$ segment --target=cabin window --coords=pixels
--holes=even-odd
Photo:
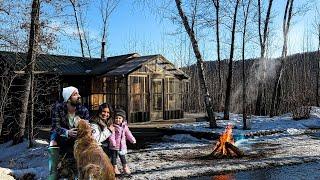
[[[126,94],[127,96],[126,80],[125,78],[109,77],[104,77],[100,78],[94,78],[92,85],[92,93],[93,93],[90,98],[91,104],[91,109],[94,110],[98,110],[98,106],[103,103],[107,102],[113,105],[117,108],[122,107],[120,108],[125,108],[127,99]]]
[[[152,87],[153,91],[152,89],[153,97],[153,110],[160,111],[162,110],[162,100],[163,102],[162,95],[162,80],[153,80],[152,83]]]
[[[183,81],[182,97],[183,97],[182,101],[183,107],[182,107],[185,111],[189,111],[188,107],[189,109],[188,101],[190,90],[190,83],[187,81]]]
[[[115,90],[114,95],[115,95],[114,100],[114,104],[116,108],[125,108],[127,104],[126,102],[127,100],[127,93],[126,78],[115,78],[114,81],[114,86]]]
[[[167,99],[166,106],[166,110],[174,110],[181,109],[182,107],[182,101],[181,103],[182,97],[182,89],[181,91],[182,86],[181,82],[179,80],[172,77],[168,78],[167,77],[166,84],[166,101]]]
[[[129,85],[130,85],[129,89],[130,93],[130,103],[131,111],[134,112],[146,112],[148,108],[146,102],[147,102],[148,90],[148,80],[147,76],[129,76],[129,81],[130,81]]]
[[[99,109],[99,105],[105,102],[106,102],[106,95],[102,94],[92,94],[91,97],[91,109],[93,110],[97,110]]]

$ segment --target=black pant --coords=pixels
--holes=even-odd
[[[120,155],[118,150],[110,150],[110,156],[112,165],[117,165],[117,158],[119,155],[122,165],[127,164],[126,160],[125,155]]]

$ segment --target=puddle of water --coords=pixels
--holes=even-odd
[[[205,176],[201,177],[191,178],[189,179],[206,180],[245,180],[249,179],[270,180],[288,180],[286,179],[295,180],[302,180],[300,179],[309,180],[313,180],[320,179],[320,162],[308,162],[310,163],[305,163],[296,165],[284,166],[271,168],[254,170],[248,171],[241,171],[239,172],[220,175],[210,176]]]
[[[308,135],[312,137],[310,138],[316,139],[320,139],[320,132],[315,133]]]

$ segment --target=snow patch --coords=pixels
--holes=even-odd
[[[305,133],[305,130],[297,129],[293,128],[289,128],[288,130],[287,128],[287,132],[291,135],[296,135]]]
[[[18,178],[22,176],[27,173],[31,173],[36,175],[35,179],[46,179],[48,175],[48,159],[47,148],[48,142],[44,140],[37,139],[35,142],[35,147],[31,148],[28,148],[28,141],[26,140],[22,143],[16,145],[12,145],[12,141],[0,145],[0,166],[10,170],[12,174]]]
[[[320,118],[320,107],[318,107],[312,106],[311,109],[310,114],[310,118]]]

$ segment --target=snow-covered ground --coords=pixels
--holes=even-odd
[[[35,148],[28,148],[28,142],[26,139],[23,143],[13,146],[12,147],[12,142],[8,142],[0,145],[0,180],[1,178],[1,172],[7,174],[11,173],[17,177],[21,177],[27,173],[32,173],[36,175],[36,179],[46,179],[48,172],[48,154],[47,152],[48,142],[43,140],[37,139],[35,143]]]
[[[161,142],[153,143],[144,149],[134,150],[129,150],[127,157],[132,173],[132,177],[121,177],[121,179],[163,179],[180,178],[198,175],[211,175],[216,173],[263,168],[273,166],[278,166],[315,161],[320,160],[320,139],[312,134],[320,132],[316,130],[309,130],[320,128],[320,109],[313,109],[313,113],[311,119],[295,121],[291,118],[291,114],[287,114],[277,117],[272,118],[257,116],[253,116],[250,120],[251,126],[251,130],[242,130],[242,122],[241,115],[235,114],[231,114],[230,120],[217,120],[218,126],[223,127],[230,123],[235,126],[233,133],[239,137],[244,137],[241,135],[254,134],[236,142],[236,145],[245,152],[245,157],[241,158],[208,160],[201,159],[198,157],[207,155],[211,153],[213,147],[216,142],[209,140],[196,138],[187,134],[181,134],[170,136],[164,136]],[[26,171],[32,171],[37,175],[37,179],[45,179],[48,172],[47,158],[47,142],[38,139],[36,147],[32,149],[27,149],[27,142],[16,146],[9,146],[9,143],[0,145],[0,167],[17,175],[21,174]],[[175,124],[170,128],[194,131],[221,133],[225,128],[210,129],[208,122],[195,122],[197,123],[179,124]],[[265,131],[274,132],[267,135],[258,136],[260,132],[267,132]]]
[[[242,130],[243,126],[242,114],[234,114],[230,113],[230,120],[217,120],[217,125],[220,127],[226,127],[227,124],[231,124],[234,126],[233,133],[235,135],[241,135],[258,134],[258,132],[273,132],[286,131],[290,134],[294,134],[298,133],[299,134],[303,133],[307,130],[312,129],[320,129],[320,108],[312,107],[311,118],[307,119],[299,120],[292,120],[292,113],[285,114],[281,116],[270,118],[267,116],[252,116],[249,120],[249,126],[252,127],[248,130]],[[198,122],[190,124],[176,124],[171,127],[174,129],[188,130],[190,131],[205,132],[222,133],[224,130],[224,128],[211,129],[208,122]],[[224,115],[221,113],[217,113],[218,116],[222,117]]]

